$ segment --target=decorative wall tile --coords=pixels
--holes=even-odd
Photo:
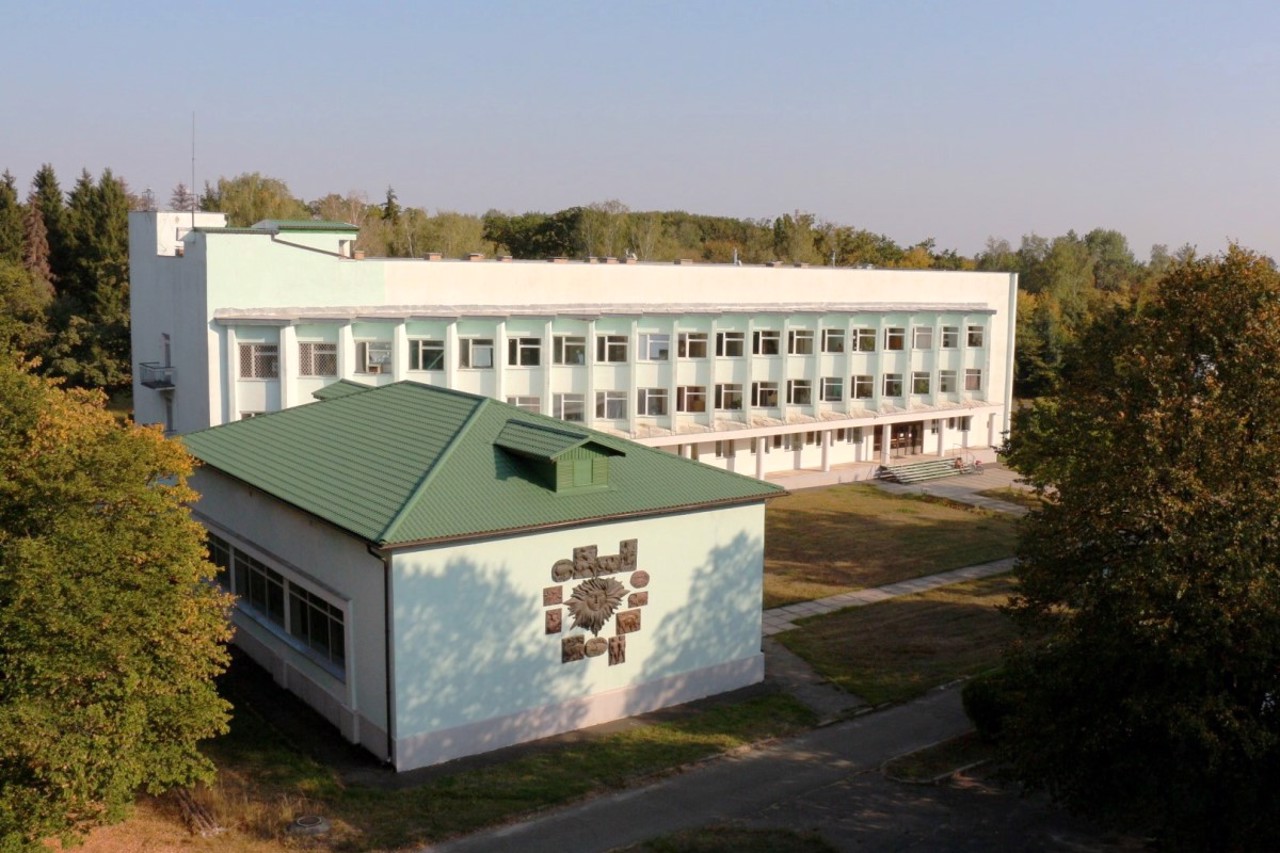
[[[586,657],[596,657],[601,655],[608,649],[608,641],[602,637],[594,637],[586,641],[585,648]]]
[[[613,637],[608,639],[609,661],[609,666],[625,663],[626,655],[626,636]]]
[[[562,638],[562,663],[581,660],[585,657],[585,638],[580,635]]]
[[[633,572],[630,578],[630,583],[633,588],[640,589],[646,587],[650,581],[649,573],[643,570]]]
[[[563,603],[563,586],[553,586],[551,587],[545,587],[542,594],[544,607],[559,605]]]
[[[629,594],[627,605],[630,608],[642,607],[648,604],[648,591],[643,591]]]
[[[616,617],[616,633],[619,635],[630,633],[640,630],[641,624],[641,611],[637,609],[619,612]]]
[[[571,579],[574,574],[574,565],[571,560],[563,559],[556,562],[552,569],[552,578],[557,582],[563,582]]]
[[[561,633],[562,628],[562,611],[559,608],[545,612],[545,634],[551,634]]]

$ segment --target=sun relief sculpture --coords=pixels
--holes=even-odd
[[[596,577],[584,581],[574,588],[566,604],[574,621],[574,627],[580,627],[591,631],[593,635],[598,635],[602,627],[620,606],[627,589],[621,583],[611,578]]]

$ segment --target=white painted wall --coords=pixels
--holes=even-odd
[[[397,766],[406,769],[545,736],[754,683],[764,676],[760,651],[764,506],[759,504],[666,517],[617,522],[394,554],[394,630],[396,670]],[[626,663],[610,666],[606,655],[562,664],[561,637],[587,633],[574,628],[566,610],[562,634],[545,634],[543,589],[560,585],[566,601],[578,581],[554,582],[551,569],[558,560],[572,558],[574,547],[597,545],[600,554],[615,554],[624,539],[638,539],[638,567],[651,575],[648,604],[641,608],[642,630],[627,635]],[[612,620],[599,636],[614,636]]]

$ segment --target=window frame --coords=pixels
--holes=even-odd
[[[959,346],[960,328],[957,326],[943,326],[941,330],[941,349],[957,349]]]
[[[629,396],[627,391],[611,389],[596,390],[596,418],[606,420],[626,420],[629,415]],[[620,410],[621,414],[616,413]]]
[[[585,423],[586,417],[586,405],[585,394],[567,392],[553,394],[552,409],[552,417],[570,423]],[[573,405],[577,407],[577,417],[571,417],[566,414]]]
[[[409,370],[426,372],[431,371],[445,371],[446,342],[440,339],[424,338],[409,338],[408,342],[409,346]]]
[[[669,361],[671,354],[671,337],[669,333],[661,332],[644,332],[639,334],[639,344],[637,350],[637,359],[641,361]]]
[[[771,380],[760,380],[751,382],[751,404],[753,408],[779,408],[780,394],[779,383]]]
[[[810,329],[794,329],[788,331],[788,355],[815,355],[816,337],[815,331]]]
[[[742,411],[744,407],[744,391],[742,383],[717,383],[714,387],[714,402],[716,411]],[[731,404],[736,401],[736,405]]]
[[[745,357],[746,349],[746,343],[745,332],[737,331],[716,331],[716,356],[734,358]],[[730,350],[738,350],[731,353]]]
[[[856,374],[851,377],[851,399],[857,400],[874,399],[875,385],[874,376],[870,374]]]
[[[835,354],[843,354],[845,351],[845,346],[846,330],[842,328],[824,328],[821,330],[820,341],[821,351],[824,353]]]
[[[931,326],[914,326],[912,329],[912,350],[930,351],[934,349],[933,345],[934,339],[934,328]]]
[[[707,412],[707,386],[691,385],[689,386],[678,386],[676,390],[676,412],[698,414]],[[689,405],[691,400],[701,400],[701,407],[694,408]]]
[[[365,375],[381,375],[390,373],[393,361],[393,347],[392,342],[373,339],[355,341],[356,362],[354,373]]]
[[[527,395],[515,395],[506,397],[507,404],[524,411],[535,413],[541,413],[541,398],[537,396]]]
[[[982,390],[982,372],[981,368],[966,368],[964,378],[964,391],[969,392]]]
[[[958,375],[956,370],[939,370],[939,393],[956,393],[958,390]]]
[[[494,370],[495,348],[493,338],[471,337],[459,337],[458,341],[459,345],[459,357],[458,370]],[[488,350],[488,364],[477,364],[477,355]]]
[[[238,347],[238,378],[242,380],[268,380],[279,379],[279,345],[274,343],[258,342],[239,342]]]
[[[792,379],[787,381],[787,405],[813,405],[813,381],[808,379]]]
[[[580,366],[586,365],[587,341],[586,335],[553,335],[553,364],[557,365]],[[579,354],[579,360],[570,360],[571,353],[575,351]]]
[[[875,352],[877,348],[878,333],[874,327],[857,327],[852,330],[850,344],[853,352]]]
[[[920,396],[930,394],[931,376],[930,371],[913,371],[911,380],[912,394]]]
[[[677,336],[677,358],[707,358],[709,350],[709,337],[707,332],[679,332]],[[696,348],[701,349],[700,354],[696,354],[692,351]]]
[[[541,351],[542,341],[541,337],[521,336],[507,337],[507,365],[513,367],[541,367]]]
[[[906,351],[906,327],[884,327],[884,351],[891,352]]]
[[[819,392],[821,402],[830,402],[834,403],[843,402],[843,390],[844,386],[843,377],[822,377]]]
[[[628,334],[598,333],[596,337],[596,364],[616,364],[627,363],[630,338]]]
[[[985,340],[985,326],[979,325],[968,325],[966,339],[968,348],[983,348]]]
[[[903,378],[903,374],[899,373],[885,373],[882,379],[882,396],[890,398],[900,398],[904,396]]]
[[[654,417],[665,416],[670,413],[670,395],[668,389],[664,387],[647,387],[645,388],[637,388],[637,415]]]
[[[752,331],[752,354],[756,356],[778,356],[782,354],[781,343],[781,330],[760,329]]]
[[[338,343],[322,341],[298,341],[299,363],[298,373],[299,377],[311,378],[320,377],[336,377],[338,373]],[[322,369],[317,369],[317,361],[331,358],[332,369],[327,371]]]

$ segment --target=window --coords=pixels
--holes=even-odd
[[[930,372],[917,371],[912,373],[912,393],[918,395],[925,395],[929,394],[930,382]]]
[[[874,352],[876,349],[876,330],[871,328],[858,328],[853,330],[851,342],[853,346],[853,350],[859,352]]]
[[[210,553],[209,561],[217,567],[215,579],[218,585],[229,591],[231,587],[230,571],[231,567],[231,546],[227,541],[211,532],[208,536],[208,548]]]
[[[624,419],[628,416],[627,407],[627,393],[623,391],[608,390],[610,391],[596,391],[596,417],[610,419]]]
[[[716,355],[727,357],[742,357],[745,352],[745,332],[716,332]]]
[[[285,623],[284,606],[284,580],[282,576],[259,561],[236,549],[234,554],[235,578],[235,590],[241,599],[241,603],[250,606],[270,621],[283,627]]]
[[[821,400],[825,402],[841,402],[843,399],[843,379],[839,377],[824,377],[821,381]]]
[[[707,397],[707,391],[705,386],[679,386],[677,390],[677,411],[688,413],[701,413],[706,411]]]
[[[957,372],[954,370],[941,370],[939,374],[939,393],[953,393],[957,391]]]
[[[984,327],[971,325],[967,329],[967,345],[970,347],[982,347],[984,344]]]
[[[356,365],[355,369],[356,373],[378,374],[390,371],[392,358],[392,345],[388,342],[362,341],[356,343]]]
[[[945,349],[952,349],[958,347],[959,335],[959,328],[954,326],[943,326],[941,334],[941,347]]]
[[[788,354],[806,355],[814,353],[814,332],[811,330],[793,330],[788,333]]]
[[[903,394],[903,381],[902,374],[885,374],[884,378],[883,393],[885,397],[901,397]]]
[[[585,422],[585,399],[583,394],[565,394],[554,394],[553,399],[553,407],[552,416],[568,422]]]
[[[752,382],[751,406],[756,407],[778,407],[778,382]]]
[[[870,375],[856,375],[852,377],[852,395],[853,399],[871,399],[873,396],[873,377]]]
[[[345,663],[344,617],[342,610],[315,594],[289,582],[289,633],[300,641],[321,658],[341,668]]]
[[[513,337],[508,339],[508,366],[538,366],[541,362],[541,339],[534,337]]]
[[[426,339],[409,339],[409,369],[417,371],[444,370],[444,363],[445,345],[443,341]]]
[[[493,369],[493,339],[471,338],[461,338],[459,342],[459,367],[465,369]]]
[[[845,331],[842,329],[823,329],[821,332],[821,348],[824,353],[843,353],[845,350]]]
[[[279,363],[278,348],[277,344],[253,343],[241,343],[239,347],[239,376],[243,379],[274,379],[279,377]]]
[[[299,375],[308,377],[321,376],[337,376],[337,343],[299,342]]]
[[[637,392],[637,412],[640,415],[659,416],[668,414],[669,391],[664,388],[639,388]]]
[[[731,440],[725,441],[717,441],[715,444],[715,454],[717,458],[731,458],[735,456],[736,452],[735,442]]]
[[[678,334],[678,357],[683,358],[707,358],[708,346],[708,333],[683,332]]]
[[[920,350],[929,350],[933,349],[933,328],[917,326],[913,328],[913,349]]]
[[[538,413],[541,411],[540,398],[536,396],[507,396],[507,403],[524,411]]]
[[[239,420],[246,420],[266,414],[262,411],[241,411],[239,415]]]
[[[555,364],[574,365],[585,365],[586,340],[585,336],[569,336],[561,335],[553,337],[553,360]]]
[[[596,361],[602,363],[618,363],[627,361],[628,337],[624,335],[598,335],[596,339]]]
[[[971,368],[965,370],[964,385],[964,391],[979,391],[982,387],[982,370]]]
[[[743,388],[741,384],[731,383],[729,384],[719,384],[715,386],[715,406],[716,410],[739,411],[743,409]]]
[[[781,336],[779,331],[773,330],[762,330],[753,332],[753,355],[780,355]]]
[[[899,327],[890,327],[885,329],[885,350],[890,351],[900,351],[905,349],[905,328]]]
[[[638,356],[640,360],[668,360],[670,356],[670,334],[642,333],[639,337],[639,351]]]
[[[788,404],[795,405],[808,405],[812,403],[812,380],[788,380],[787,385],[787,398]]]

